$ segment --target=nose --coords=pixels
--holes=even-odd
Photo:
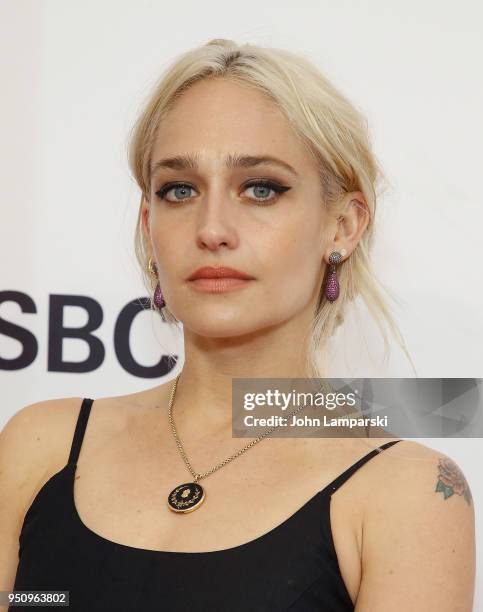
[[[230,204],[225,195],[219,194],[206,195],[205,201],[201,202],[198,209],[199,213],[196,230],[196,241],[199,248],[205,248],[211,250],[217,250],[220,246],[225,246],[231,249],[236,248],[238,241],[238,235],[233,218],[233,210],[231,210]]]

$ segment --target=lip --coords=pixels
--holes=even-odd
[[[206,266],[198,269],[192,274],[188,278],[189,281],[208,280],[218,280],[222,279],[241,280],[253,280],[253,277],[239,270],[228,267],[216,267]]]
[[[222,293],[240,289],[246,286],[248,286],[253,279],[247,279],[228,277],[210,278],[203,277],[189,281],[191,287],[199,291],[210,293]]]

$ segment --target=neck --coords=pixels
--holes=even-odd
[[[216,338],[197,335],[185,328],[185,360],[183,369],[179,377],[173,403],[173,412],[176,422],[183,430],[219,431],[231,429],[232,417],[232,378],[306,378],[312,376],[306,370],[307,334],[301,331],[301,325],[286,323],[255,333],[228,338],[224,337]]]

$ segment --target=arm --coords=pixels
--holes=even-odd
[[[413,612],[472,612],[475,577],[475,522],[473,501],[469,487],[463,474],[455,462],[444,454],[415,443],[418,449],[413,456],[398,458],[398,466],[387,480],[375,491],[363,520],[362,578],[354,612],[399,612],[404,609]]]

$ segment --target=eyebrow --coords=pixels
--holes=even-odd
[[[263,165],[270,165],[279,167],[287,171],[297,177],[298,174],[293,167],[286,162],[273,156],[265,155],[258,156],[250,155],[229,154],[224,158],[225,166],[230,169],[241,168],[248,168],[257,167]],[[153,163],[150,169],[152,174],[159,169],[188,170],[186,169],[199,170],[198,155],[185,154],[187,155],[179,155],[159,160]]]

